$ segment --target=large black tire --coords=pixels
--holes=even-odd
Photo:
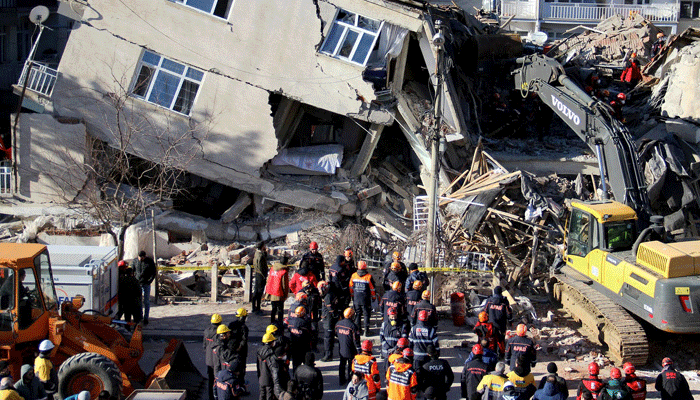
[[[64,399],[69,396],[78,393],[83,390],[88,390],[91,394],[91,398],[96,398],[102,390],[108,391],[111,395],[120,397],[122,388],[122,379],[120,370],[114,362],[105,356],[97,353],[80,353],[65,360],[61,365],[58,372],[58,381],[59,379],[58,392],[59,396]]]

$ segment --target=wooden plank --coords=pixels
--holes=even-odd
[[[381,174],[378,174],[377,177],[378,179],[396,193],[404,198],[409,200],[413,198],[412,197],[407,191],[397,184],[385,176]]]

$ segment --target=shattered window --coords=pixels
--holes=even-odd
[[[197,93],[205,73],[201,71],[148,51],[145,51],[137,70],[137,74],[131,92],[136,97],[183,114],[189,115]]]
[[[371,52],[374,47],[383,23],[382,21],[375,20],[342,10],[339,10],[322,47],[321,52],[336,58],[343,59],[361,65],[365,65]]]
[[[170,0],[176,3],[182,4],[190,7],[218,17],[226,19],[229,11],[231,7],[234,0]]]

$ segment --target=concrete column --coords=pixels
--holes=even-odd
[[[218,298],[218,267],[215,262],[212,264],[210,273],[211,275],[211,292],[210,301],[213,302],[217,302]]]
[[[245,270],[245,277],[244,288],[245,286],[244,295],[244,302],[250,302],[251,298],[252,286],[252,269],[250,265],[246,265]]]
[[[351,169],[350,176],[356,178],[363,174],[367,167],[374,151],[377,145],[385,125],[372,124],[369,129],[369,131],[366,136],[360,151]]]

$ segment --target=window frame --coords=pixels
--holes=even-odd
[[[190,116],[198,97],[205,78],[205,71],[191,66],[182,62],[172,60],[160,54],[150,50],[144,49],[141,54],[139,62],[137,65],[132,83],[129,91],[129,95],[140,100],[142,100],[159,107],[164,108],[181,115]],[[149,99],[155,86],[155,82],[159,76],[161,71],[170,75],[176,76],[179,80],[177,87],[169,106],[165,106],[150,100]],[[188,114],[174,109],[185,81],[189,81],[198,85],[197,91],[193,99]],[[153,69],[154,72],[149,76],[146,92],[142,95],[136,93],[135,90],[140,81],[141,72],[144,66]],[[183,72],[181,73],[163,67],[164,60],[184,66]],[[147,52],[159,57],[158,66],[145,60]],[[187,76],[190,69],[201,73],[201,79],[198,81]]]
[[[328,55],[333,58],[349,62],[356,65],[366,66],[372,52],[376,45],[384,25],[385,21],[367,17],[344,9],[337,8],[333,21],[329,28],[328,33],[325,38],[323,43],[320,48],[319,52]],[[352,61],[361,41],[365,34],[373,35],[374,38],[362,63]],[[347,36],[350,31],[361,34],[355,41],[353,48],[349,55],[345,57],[339,54],[343,44]],[[333,51],[324,50],[331,36],[331,34],[336,26],[342,27],[343,29]],[[379,22],[379,26],[376,32],[373,32],[364,28],[359,27],[358,24],[360,18]],[[342,12],[354,15],[354,25],[338,20],[338,16]]]
[[[209,12],[206,11],[187,4],[188,2],[194,0],[167,0],[173,3],[178,4],[193,10],[219,19],[228,21],[234,6],[235,0],[224,0],[226,1],[230,1],[228,8],[225,13],[225,17],[219,16],[213,13],[216,9],[217,3],[220,0],[214,0],[211,11]]]

